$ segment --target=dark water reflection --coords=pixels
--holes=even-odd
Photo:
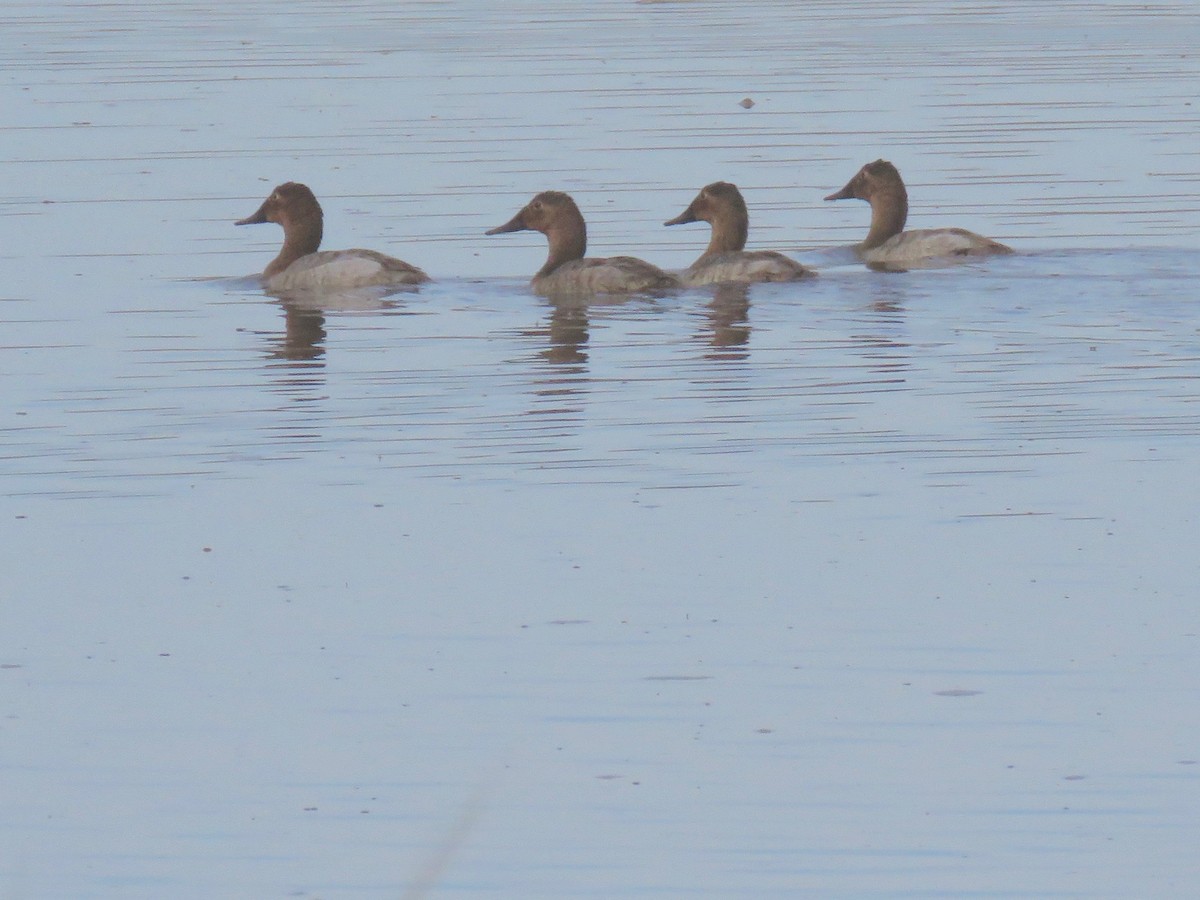
[[[585,371],[588,357],[586,350],[589,338],[589,305],[586,300],[574,298],[570,299],[549,300],[550,312],[547,328],[529,332],[533,336],[542,337],[549,346],[539,352],[549,363],[572,365],[571,371],[576,374]]]
[[[284,314],[284,333],[270,340],[269,358],[308,362],[320,359],[325,354],[326,318],[328,314],[361,314],[393,312],[403,308],[403,295],[415,293],[409,288],[373,288],[369,287],[335,293],[317,293],[295,292],[275,297]]]
[[[719,285],[712,291],[712,298],[706,306],[707,329],[704,337],[711,348],[710,358],[742,359],[746,357],[751,336],[749,286],[743,285]]]
[[[325,349],[323,344],[326,337],[325,322],[325,315],[322,310],[294,306],[285,301],[281,303],[285,318],[285,330],[283,334],[270,340],[271,347],[267,358],[289,360],[293,362],[309,362],[318,360],[324,355]]]

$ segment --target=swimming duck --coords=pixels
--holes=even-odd
[[[939,259],[1012,253],[1012,248],[966,230],[957,228],[925,229],[904,231],[908,208],[907,193],[899,172],[891,162],[880,159],[865,165],[841,190],[827,196],[824,200],[859,199],[870,202],[872,215],[870,228],[866,239],[854,249],[869,267],[887,269],[902,269],[906,266],[928,264]]]
[[[632,257],[586,258],[586,227],[583,217],[573,199],[564,192],[547,191],[538,194],[507,223],[487,231],[487,235],[530,230],[540,231],[548,238],[549,252],[546,262],[533,278],[530,284],[536,293],[549,296],[568,294],[634,293],[667,289],[679,286],[679,281],[673,276],[646,262]]]
[[[776,251],[744,251],[748,233],[748,211],[742,195],[735,185],[725,182],[715,182],[704,187],[684,212],[663,224],[667,226],[702,221],[711,223],[711,238],[707,250],[680,276],[685,285],[692,286],[726,282],[760,282],[791,281],[815,275],[813,271]]]
[[[253,215],[234,223],[238,226],[271,222],[281,225],[284,231],[284,243],[281,251],[261,275],[267,290],[279,292],[296,291],[325,291],[381,285],[416,285],[430,280],[423,271],[402,261],[375,251],[359,249],[318,252],[323,232],[323,212],[312,191],[302,183],[288,182],[278,186]]]

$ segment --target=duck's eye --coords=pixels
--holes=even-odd
[[[540,211],[542,207],[542,203],[538,200],[533,200],[530,205],[531,209],[536,211]]]

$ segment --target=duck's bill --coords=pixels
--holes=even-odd
[[[264,203],[255,213],[248,217],[233,223],[237,226],[253,224],[260,224],[268,222],[266,215],[266,204]]]
[[[663,223],[666,226],[691,223],[698,220],[694,212],[694,205],[690,205],[685,211],[676,217]]]
[[[516,214],[511,220],[504,224],[495,228],[486,231],[484,235],[492,235],[529,230],[523,220],[522,211]]]
[[[852,182],[848,184],[838,191],[831,194],[825,197],[824,200],[831,201],[845,199],[853,199],[854,197],[851,186]]]

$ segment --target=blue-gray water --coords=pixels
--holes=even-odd
[[[863,2],[249,3],[10,4],[1,12],[0,283],[0,898],[1191,897],[1200,892],[1200,614],[1197,610],[1200,413],[1198,22],[1195,4]],[[593,254],[628,253],[682,268],[705,246],[704,226],[663,229],[705,182],[736,181],[751,204],[751,246],[783,248],[822,270],[817,281],[598,304],[548,304],[526,288],[546,249],[539,234],[483,237],[542,188],[570,190],[588,218]],[[326,246],[384,249],[428,270],[437,283],[381,302],[287,309],[249,280],[278,250],[279,229],[232,227],[282,180],[306,181],[326,207]],[[962,225],[1014,245],[1019,255],[956,268],[886,275],[856,267],[841,248],[866,234],[867,206],[820,199],[879,156],[897,163],[909,184],[912,227]]]

